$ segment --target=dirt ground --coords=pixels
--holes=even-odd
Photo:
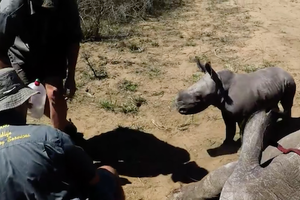
[[[179,90],[186,88],[198,80],[202,75],[198,70],[193,59],[196,55],[203,61],[210,60],[214,69],[219,70],[226,68],[242,73],[250,72],[260,68],[275,64],[289,71],[299,84],[300,70],[299,66],[300,54],[300,2],[296,0],[187,0],[185,5],[161,17],[139,23],[135,29],[136,35],[121,41],[114,41],[82,44],[81,55],[78,65],[77,78],[78,91],[75,98],[69,104],[69,117],[90,142],[93,156],[95,160],[100,160],[102,164],[111,164],[119,170],[126,195],[128,200],[164,200],[169,192],[183,184],[199,180],[208,172],[238,158],[236,153],[212,157],[206,151],[211,148],[218,147],[222,142],[225,136],[225,126],[222,120],[220,112],[214,107],[210,107],[198,115],[183,116],[175,111],[172,102]],[[299,103],[299,89],[298,87],[293,109],[293,116],[297,118],[300,114]],[[41,119],[41,123],[49,123],[49,119]]]

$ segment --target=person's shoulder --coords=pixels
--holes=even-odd
[[[28,126],[27,128],[32,131],[37,133],[38,134],[45,134],[45,136],[50,142],[50,140],[58,142],[58,140],[61,145],[69,144],[72,145],[73,143],[69,135],[64,132],[63,132],[58,129],[51,127],[53,126],[45,125],[41,125],[29,124],[31,125],[26,125]]]
[[[44,125],[40,125],[28,124],[26,125],[5,125],[1,127],[0,126],[0,130],[2,129],[11,131],[15,133],[22,132],[30,133],[32,135],[36,135],[36,134],[40,135],[44,135],[48,134],[53,135],[58,135],[57,130],[51,127],[52,126]]]
[[[29,129],[34,130],[32,131],[42,132],[46,134],[54,135],[59,137],[64,136],[67,134],[63,132],[58,129],[51,127],[53,126],[48,125],[38,124],[39,125],[33,124],[28,124],[27,127]]]
[[[56,133],[57,131],[57,130],[49,125],[39,124],[26,124],[28,125],[18,126],[14,126],[15,128],[19,128],[35,131],[41,131],[47,133],[45,132],[49,132]]]

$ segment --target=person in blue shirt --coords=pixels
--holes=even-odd
[[[81,147],[75,145],[67,134],[50,126],[42,125],[31,125],[26,123],[27,110],[30,106],[28,99],[38,93],[25,85],[13,68],[4,68],[0,70],[0,176],[0,200],[44,200],[48,199],[57,200],[65,199],[92,200],[124,200],[125,198],[116,170],[109,166],[103,166],[97,169],[90,158]]]

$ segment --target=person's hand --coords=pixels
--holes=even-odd
[[[66,81],[65,82],[65,97],[68,99],[74,98],[73,97],[76,91],[76,85],[75,78],[73,77],[67,77]]]

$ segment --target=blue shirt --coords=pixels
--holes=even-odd
[[[74,145],[68,135],[60,131],[49,126],[41,125],[26,125],[22,126],[4,126],[0,127],[0,200],[34,200],[38,199],[45,200],[72,199],[77,196],[69,196],[72,191],[81,195],[88,186],[88,182],[95,176],[96,170],[90,157],[79,147]]]

